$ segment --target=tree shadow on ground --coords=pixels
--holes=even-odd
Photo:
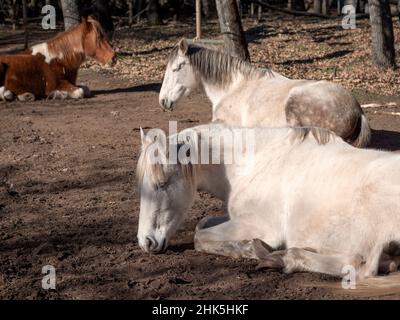
[[[313,63],[316,61],[328,60],[331,59],[344,56],[348,54],[353,52],[353,50],[340,50],[338,51],[332,52],[319,57],[312,57],[305,59],[292,60],[288,60],[281,62],[280,62],[276,64],[285,65],[302,64],[306,64]]]

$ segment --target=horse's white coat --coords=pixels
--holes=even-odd
[[[357,149],[347,144],[341,139],[323,129],[313,129],[313,134],[304,135],[304,129],[288,128],[255,129],[255,164],[248,175],[237,175],[237,165],[175,165],[167,164],[156,167],[150,164],[146,151],[149,145],[156,143],[143,139],[143,149],[138,165],[141,193],[140,215],[138,235],[139,243],[144,250],[161,251],[161,245],[150,250],[146,242],[147,235],[159,243],[167,242],[180,226],[193,202],[196,190],[206,190],[225,201],[228,209],[229,221],[196,232],[195,238],[196,248],[201,251],[226,254],[222,249],[225,245],[232,249],[232,243],[259,238],[274,249],[288,248],[281,257],[287,272],[303,270],[327,273],[340,276],[344,265],[353,265],[360,278],[375,276],[378,271],[379,259],[383,249],[391,242],[400,242],[400,155],[381,151]],[[213,124],[193,128],[199,135],[211,129],[211,135],[230,128]],[[160,187],[156,186],[159,179],[167,182]],[[324,146],[317,143],[324,140],[330,140]],[[209,145],[211,155],[214,145]]]

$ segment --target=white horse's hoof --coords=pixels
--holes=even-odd
[[[29,101],[34,101],[35,99],[35,95],[29,92],[27,92],[22,94],[21,94],[17,96],[17,99],[20,101],[28,102]]]

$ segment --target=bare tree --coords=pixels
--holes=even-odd
[[[329,6],[330,8],[329,0],[322,0],[321,11],[322,14],[327,15],[329,14]]]
[[[225,51],[231,55],[242,59],[250,61],[250,57],[248,49],[246,40],[244,34],[242,25],[236,0],[216,0],[217,9],[220,25],[222,35],[223,33]]]
[[[321,14],[322,11],[320,10],[322,9],[321,6],[322,2],[321,4],[321,0],[314,0],[313,5],[313,11],[316,13]]]
[[[61,3],[64,21],[64,26],[65,30],[67,30],[80,22],[80,18],[79,9],[78,5],[77,0],[62,0],[60,1]]]
[[[148,3],[147,17],[148,17],[149,24],[153,25],[157,25],[161,23],[160,12],[159,14],[160,5],[158,0],[149,0]]]
[[[371,27],[372,37],[372,57],[375,64],[383,68],[393,68],[396,66],[395,61],[394,36],[393,31],[393,27],[389,0],[369,0],[369,7]]]

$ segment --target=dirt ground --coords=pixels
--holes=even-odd
[[[134,37],[127,30],[118,42],[120,62],[114,69],[92,67],[81,71],[79,81],[92,89],[94,97],[78,101],[38,101],[30,103],[0,103],[0,299],[332,299],[355,298],[346,291],[337,292],[321,286],[340,281],[331,277],[305,273],[286,275],[279,272],[255,270],[256,262],[251,260],[238,260],[195,252],[193,245],[193,233],[196,223],[204,216],[221,214],[221,203],[207,194],[200,194],[183,227],[174,238],[166,253],[161,255],[149,255],[142,252],[138,246],[136,238],[139,208],[138,192],[135,179],[135,169],[140,147],[139,127],[168,129],[168,121],[176,120],[180,129],[208,122],[211,117],[211,108],[204,94],[196,93],[184,99],[173,113],[163,113],[157,104],[164,59],[170,47],[181,36],[178,32],[188,32],[178,25],[174,29],[161,28],[169,33],[166,41],[154,40],[160,31],[151,29],[148,36],[141,28]],[[346,65],[354,68],[352,59],[362,66],[365,60],[356,58],[357,49],[368,59],[367,49],[359,49],[358,42],[336,27],[328,24],[322,29],[313,21],[301,24],[286,16],[284,30],[276,29],[280,18],[267,19],[268,26],[249,28],[252,56],[256,64],[265,63],[292,77],[318,78],[322,75],[347,86],[352,76],[360,79],[355,86],[350,86],[361,103],[380,102],[396,102],[400,106],[400,96],[380,96],[361,89],[378,83],[377,77],[382,84],[373,92],[398,92],[397,73],[389,74],[385,84],[384,76],[372,72],[368,80],[371,85],[364,85],[363,70],[349,75]],[[367,116],[374,130],[372,147],[396,151],[400,151],[400,116],[386,114],[379,110],[368,109]],[[22,33],[0,33],[0,52],[13,52],[21,47]],[[46,264],[56,267],[57,282],[55,291],[41,289],[42,269]],[[38,41],[50,34],[31,29],[31,39]],[[308,43],[314,44],[309,49],[322,57],[299,59],[307,56]],[[340,55],[327,52],[331,45],[331,52],[344,46],[349,49]],[[307,38],[309,34],[314,35],[321,29],[319,39]],[[279,51],[290,46],[285,57]],[[400,107],[383,110],[400,112]],[[299,43],[307,43],[298,51]],[[156,60],[159,65],[150,70]],[[342,38],[349,42],[336,42]],[[318,74],[311,74],[311,70],[317,70]]]
[[[167,130],[169,120],[177,120],[179,129],[207,122],[210,118],[210,107],[204,95],[194,94],[182,101],[173,113],[162,112],[158,106],[158,91],[161,83],[151,83],[134,86],[105,74],[83,71],[79,80],[93,89],[94,97],[86,100],[74,101],[39,101],[31,103],[0,103],[0,298],[99,299],[190,299],[194,298],[203,299],[317,299],[346,298],[346,293],[335,293],[318,285],[338,280],[329,277],[302,273],[289,275],[268,271],[255,271],[256,261],[238,260],[195,252],[193,246],[193,231],[198,220],[207,215],[221,214],[221,203],[206,194],[200,194],[182,230],[175,236],[169,249],[163,255],[149,255],[142,252],[137,244],[136,236],[139,208],[138,193],[135,180],[135,167],[140,147],[139,127],[148,128],[157,127]],[[400,117],[374,114],[371,110],[367,115],[375,131],[373,145],[393,150],[400,150]],[[41,290],[41,270],[44,265],[52,265],[56,268],[57,282],[56,290]],[[359,98],[365,102],[390,99],[363,95]]]

